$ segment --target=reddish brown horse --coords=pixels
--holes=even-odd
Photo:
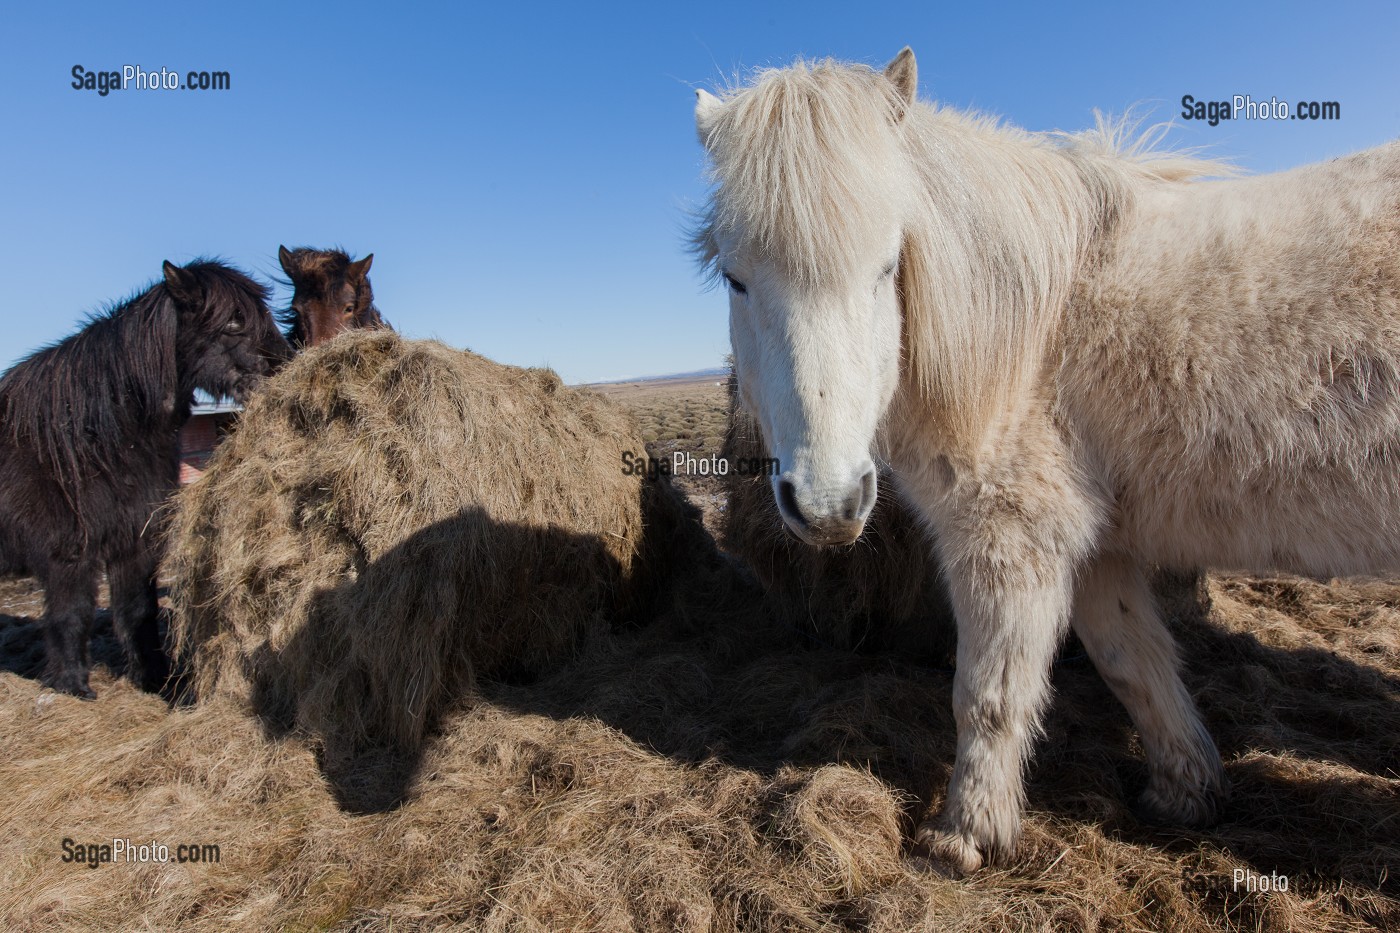
[[[291,307],[279,315],[289,341],[297,349],[316,345],[347,329],[389,327],[373,303],[373,294],[368,274],[374,254],[354,262],[345,251],[302,248],[291,250],[279,245],[279,260],[294,289]]]

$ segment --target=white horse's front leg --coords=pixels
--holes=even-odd
[[[1041,713],[1049,692],[1048,677],[1069,610],[1069,586],[1042,583],[964,569],[952,587],[958,632],[957,665],[952,698],[957,725],[956,760],[941,818],[922,823],[915,840],[935,857],[966,873],[980,868],[985,856],[1009,857],[1018,839],[1024,794],[1022,771],[1039,729]]]
[[[958,732],[956,760],[942,814],[921,824],[915,841],[936,860],[963,872],[977,870],[987,857],[1009,856],[1018,840],[1023,796],[1023,769],[1040,726],[1054,654],[1068,621],[1076,566],[1092,546],[1102,511],[1075,483],[1051,444],[1013,463],[953,490],[934,508],[940,556],[947,573],[958,627],[957,668],[952,696]]]

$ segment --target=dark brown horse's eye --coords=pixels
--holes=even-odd
[[[225,332],[229,334],[238,334],[243,332],[245,328],[244,322],[236,318],[229,321],[224,328]]]
[[[351,315],[353,313],[354,307],[353,305],[348,305],[343,309],[343,314],[347,316]]]

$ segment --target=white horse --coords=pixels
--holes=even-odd
[[[956,761],[941,815],[921,823],[916,842],[944,864],[967,872],[1013,849],[1019,830],[1024,765],[1046,701],[1053,653],[1068,623],[1139,728],[1151,771],[1142,804],[1160,818],[1189,823],[1210,821],[1227,791],[1219,755],[1179,677],[1174,643],[1143,580],[1145,563],[1334,575],[1400,568],[1400,143],[1276,175],[1213,182],[1222,166],[1125,145],[1113,126],[1075,136],[1037,136],[916,100],[915,56],[906,48],[882,71],[827,62],[768,71],[721,97],[698,91],[697,125],[717,186],[696,238],[704,258],[729,285],[731,336],[743,399],[782,466],[773,489],[787,528],[814,546],[854,542],[876,498],[876,455],[888,459],[902,493],[933,529],[957,614]]]

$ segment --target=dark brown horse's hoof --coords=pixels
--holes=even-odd
[[[42,684],[58,692],[67,694],[83,700],[91,701],[96,699],[96,695],[89,685],[86,674],[81,675],[71,674],[62,674],[51,677],[45,677],[40,680]]]
[[[125,675],[128,680],[141,691],[154,694],[162,694],[171,676],[171,665],[168,658],[161,652],[152,652],[139,659],[129,661]]]

